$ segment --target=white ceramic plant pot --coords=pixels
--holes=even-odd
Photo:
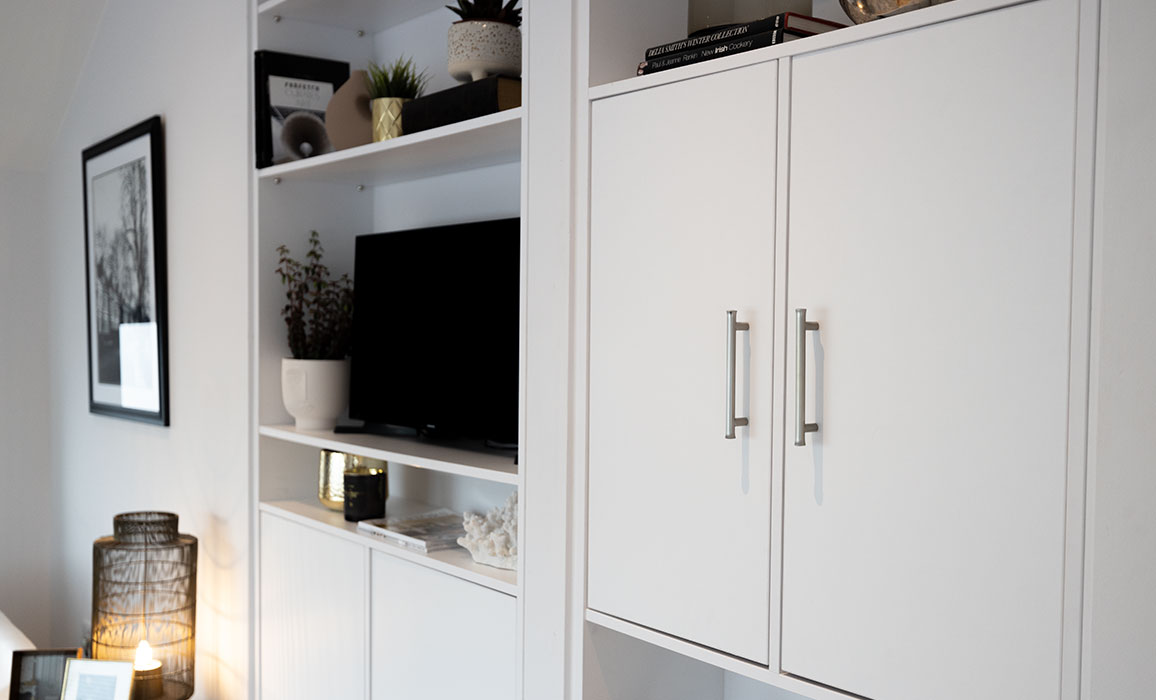
[[[448,70],[455,79],[465,82],[482,79],[490,75],[499,75],[516,78],[521,76],[521,33],[518,27],[503,22],[474,20],[462,20],[451,25],[448,37]]]
[[[316,430],[333,430],[337,420],[346,410],[349,394],[349,360],[301,360],[290,358],[282,358],[282,398],[286,409],[294,418],[297,429]]]

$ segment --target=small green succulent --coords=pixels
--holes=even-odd
[[[446,7],[457,14],[463,20],[489,20],[501,22],[516,26],[520,26],[522,19],[521,14],[522,8],[515,7],[520,0],[511,0],[503,5],[502,0],[458,0],[458,6],[447,5]]]
[[[397,59],[394,63],[382,66],[371,61],[367,68],[367,83],[371,99],[386,97],[394,97],[412,99],[419,97],[423,93],[429,78],[425,71],[418,73],[412,59],[407,59],[403,57]]]

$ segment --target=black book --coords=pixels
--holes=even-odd
[[[667,43],[647,49],[644,55],[647,61],[697,48],[702,48],[722,43],[727,43],[746,37],[779,29],[802,36],[807,36],[845,27],[846,25],[792,12],[784,12],[775,15],[745,23],[723,26],[707,33]]]
[[[325,133],[324,118],[328,103],[334,93],[349,77],[349,63],[340,61],[260,50],[255,52],[256,167],[260,168],[300,158],[302,154],[293,150],[293,144],[282,138],[286,125],[291,129],[316,134],[309,155],[319,155],[332,149]]]
[[[648,61],[641,62],[638,67],[637,74],[644,75],[725,56],[774,45],[800,37],[786,32],[781,28],[759,34],[741,37],[735,40],[696,48]]]
[[[405,134],[411,134],[521,106],[521,80],[497,76],[487,78],[467,83],[411,100],[402,106],[402,127]]]

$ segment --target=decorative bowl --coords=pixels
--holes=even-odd
[[[857,24],[880,18],[950,1],[951,0],[839,0],[841,6],[850,19]]]

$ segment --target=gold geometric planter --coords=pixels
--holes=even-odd
[[[371,100],[373,131],[373,142],[378,142],[401,136],[403,132],[401,117],[402,105],[409,100],[407,98],[385,97]]]

